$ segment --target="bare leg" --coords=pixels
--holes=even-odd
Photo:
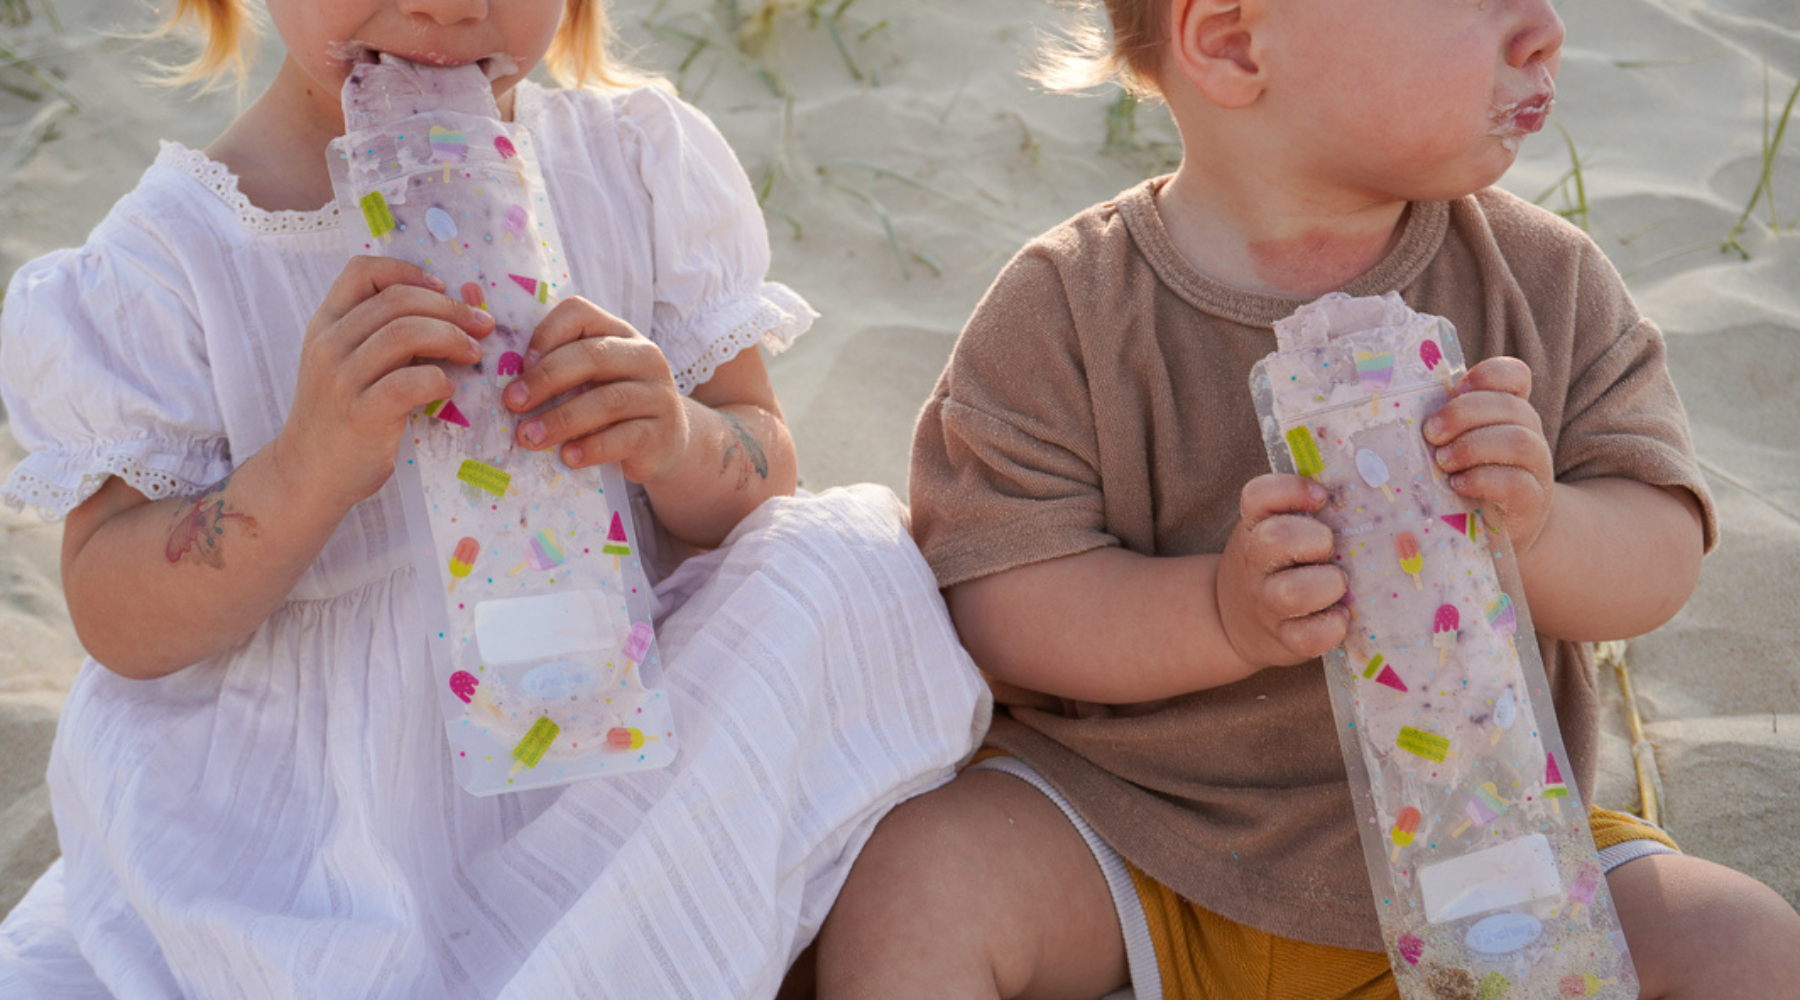
[[[1608,873],[1608,881],[1641,983],[1641,1000],[1712,1000],[1716,998],[1769,998],[1793,996],[1800,987],[1800,915],[1770,888],[1744,874],[1698,858],[1664,854],[1633,860]]]
[[[1022,997],[1032,1000],[1093,1000],[1124,985],[1128,978],[1122,931],[1104,876],[1079,833],[1051,800],[1025,782],[1001,772],[974,770],[939,789],[901,805],[882,821],[857,861],[819,937],[818,984],[821,999]]]

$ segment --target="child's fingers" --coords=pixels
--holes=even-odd
[[[1295,662],[1304,662],[1320,656],[1343,643],[1348,633],[1348,611],[1340,607],[1334,607],[1300,618],[1285,620],[1279,623],[1276,629],[1277,639],[1295,656]]]
[[[1322,509],[1328,497],[1326,490],[1315,481],[1297,475],[1267,474],[1251,480],[1243,489],[1240,499],[1240,515],[1246,527],[1253,530],[1263,521],[1279,515],[1293,513],[1308,513]]]
[[[619,461],[623,473],[632,481],[641,482],[646,478],[634,457],[654,451],[659,433],[653,421],[645,419],[630,419],[612,425],[564,444],[558,455],[567,466],[577,468]]]
[[[640,338],[640,334],[630,324],[582,298],[570,297],[559,302],[534,329],[528,348],[528,357],[546,357],[561,348],[585,339],[612,338]]]
[[[403,320],[418,319],[434,321],[451,326],[470,336],[485,337],[494,330],[494,320],[488,313],[441,294],[414,285],[389,285],[375,295],[358,303],[331,328],[331,335],[343,339],[338,348],[349,353],[381,331]]]
[[[653,411],[648,398],[652,390],[646,384],[628,381],[602,384],[575,395],[556,406],[520,422],[517,437],[526,448],[538,449],[552,446],[605,428],[620,422],[647,415]]]
[[[1335,542],[1331,530],[1322,523],[1310,516],[1283,514],[1268,517],[1250,527],[1246,559],[1251,567],[1264,574],[1274,574],[1293,567],[1329,562],[1335,550]]]
[[[1499,392],[1525,399],[1529,399],[1532,383],[1531,370],[1522,360],[1510,357],[1494,357],[1482,361],[1469,370],[1459,382],[1456,388],[1457,395],[1481,391]]]
[[[376,380],[363,397],[363,402],[372,407],[379,418],[401,417],[415,409],[451,395],[454,385],[448,374],[434,365],[412,365],[391,371]]]
[[[1545,510],[1549,502],[1549,488],[1547,483],[1526,469],[1515,466],[1490,464],[1477,466],[1455,474],[1450,479],[1450,486],[1458,495],[1480,501],[1483,505],[1496,505],[1503,513]]]
[[[369,384],[396,370],[414,365],[414,359],[430,358],[471,365],[482,357],[480,345],[459,327],[438,319],[415,316],[402,316],[384,325],[354,349],[345,362],[347,374],[360,384]]]
[[[1347,588],[1347,576],[1336,566],[1311,564],[1295,566],[1269,575],[1264,582],[1263,605],[1279,619],[1284,621],[1308,618],[1330,610],[1343,596]]]
[[[1478,428],[1506,424],[1527,428],[1542,438],[1542,420],[1533,406],[1523,397],[1500,391],[1477,391],[1459,395],[1425,421],[1423,432],[1428,443],[1440,447]]]
[[[1495,423],[1474,428],[1459,435],[1446,444],[1436,448],[1434,458],[1440,469],[1452,474],[1487,465],[1512,466],[1548,473],[1550,460],[1548,446],[1542,435],[1531,428],[1514,423]]]
[[[316,315],[328,325],[337,323],[363,302],[393,286],[406,285],[441,293],[446,289],[443,281],[417,265],[395,258],[359,256],[352,258],[330,287]]]
[[[634,336],[605,336],[581,338],[550,351],[527,366],[521,377],[508,386],[503,396],[506,405],[517,413],[527,411],[565,392],[589,383],[606,384],[624,380],[653,380],[674,391],[666,360],[649,340]]]

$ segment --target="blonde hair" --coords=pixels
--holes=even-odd
[[[262,23],[249,0],[174,0],[173,10],[152,37],[182,34],[200,35],[202,51],[190,62],[160,66],[154,80],[171,86],[198,85],[207,90],[230,80],[243,85]],[[600,86],[623,87],[654,80],[613,59],[609,50],[611,40],[604,0],[565,0],[562,20],[543,61],[554,80],[566,87]]]
[[[1098,16],[1102,5],[1096,0],[1082,0],[1074,5],[1078,19],[1064,30],[1062,36],[1045,43],[1030,77],[1053,90],[1077,91],[1115,82],[1141,97],[1160,96],[1159,78],[1169,37],[1170,0],[1104,0],[1105,18]]]

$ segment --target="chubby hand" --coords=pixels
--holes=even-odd
[[[688,449],[692,434],[685,400],[675,385],[667,360],[660,349],[628,324],[581,298],[561,300],[534,330],[522,376],[507,387],[502,399],[514,413],[525,413],[570,390],[587,388],[552,408],[521,421],[516,437],[522,446],[536,450],[560,446],[560,458],[572,468],[618,461],[627,479],[650,484],[677,468]]]
[[[1248,482],[1241,493],[1241,519],[1227,543],[1218,572],[1217,599],[1226,636],[1239,657],[1255,669],[1298,664],[1318,656],[1342,642],[1348,631],[1348,610],[1336,605],[1348,587],[1344,572],[1331,563],[1335,549],[1332,531],[1310,515],[1325,506],[1328,494],[1319,484],[1301,476],[1268,474]]]
[[[356,256],[333,283],[305,331],[293,406],[276,444],[282,462],[300,488],[324,490],[324,500],[346,508],[376,492],[391,475],[400,439],[412,410],[451,395],[454,387],[446,371],[422,358],[469,364],[481,358],[479,339],[491,333],[495,323],[488,314],[445,295],[443,282],[419,267],[397,259]]]
[[[1519,359],[1501,357],[1485,360],[1468,371],[1453,391],[1451,401],[1424,423],[1424,435],[1454,492],[1479,504],[1486,519],[1502,523],[1519,552],[1529,551],[1547,521],[1555,483],[1552,457],[1539,415],[1529,402],[1532,381],[1530,369]]]

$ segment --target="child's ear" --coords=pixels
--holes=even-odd
[[[1171,67],[1214,104],[1227,109],[1241,108],[1255,102],[1267,85],[1259,44],[1261,0],[1174,0],[1171,6]]]

